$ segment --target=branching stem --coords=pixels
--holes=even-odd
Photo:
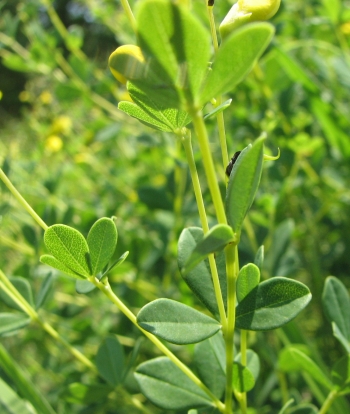
[[[200,388],[207,394],[212,401],[215,406],[222,412],[224,412],[224,406],[220,400],[200,381],[198,377],[194,375],[192,371],[175,356],[160,340],[150,333],[146,331],[139,326],[137,322],[137,318],[123,302],[115,295],[110,286],[108,282],[104,283],[100,281],[96,278],[92,276],[88,279],[92,283],[99,289],[108,297],[111,302],[115,304],[122,313],[167,357]]]
[[[204,234],[205,234],[209,231],[209,227],[204,204],[202,193],[197,170],[195,163],[191,142],[191,136],[189,130],[184,136],[183,134],[182,140],[185,150],[187,160],[193,185],[196,200],[200,218]],[[220,315],[220,320],[224,330],[226,330],[226,315],[220,284],[219,277],[215,260],[214,255],[210,254],[208,257],[211,272],[214,288],[216,299]]]

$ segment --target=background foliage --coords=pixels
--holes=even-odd
[[[169,134],[152,131],[117,110],[117,101],[127,99],[125,88],[115,82],[107,67],[108,56],[119,44],[134,43],[133,35],[119,3],[112,0],[56,0],[0,1],[0,85],[1,165],[19,190],[47,224],[61,223],[73,226],[85,235],[99,217],[116,215],[119,237],[116,257],[129,250],[128,259],[112,272],[110,279],[114,290],[135,312],[147,302],[160,297],[175,299],[202,309],[180,277],[176,261],[177,240],[183,227],[199,225],[193,193],[180,145]],[[299,318],[277,332],[257,333],[248,340],[263,360],[258,386],[250,397],[259,413],[278,413],[283,398],[278,381],[284,381],[274,371],[279,350],[288,343],[302,343],[318,363],[330,365],[343,353],[331,334],[331,327],[322,311],[321,296],[326,275],[336,275],[349,289],[350,197],[350,133],[349,110],[350,72],[350,2],[337,0],[283,0],[281,8],[273,20],[277,33],[272,44],[248,78],[234,90],[232,106],[224,112],[230,152],[240,150],[265,130],[268,134],[267,146],[274,155],[280,147],[281,157],[277,162],[265,163],[262,182],[242,235],[241,265],[253,260],[259,246],[264,244],[266,259],[263,275],[290,276],[308,285],[313,294],[313,301]],[[1,337],[0,342],[58,413],[115,413],[162,412],[142,399],[130,369],[124,377],[113,380],[117,387],[108,388],[109,379],[101,379],[75,361],[36,325],[32,324],[14,335]],[[116,333],[131,367],[157,354],[149,342],[141,340],[140,333],[97,292],[78,296],[71,280],[56,273],[51,294],[42,314],[73,345],[95,361],[98,346],[112,334]],[[37,260],[45,252],[41,231],[28,215],[24,214],[7,190],[1,185],[0,268],[9,276],[20,276],[28,280],[36,293],[49,270]],[[287,380],[297,401],[312,402],[307,378],[291,374]],[[218,177],[224,176],[220,161],[220,149],[214,122],[208,119],[213,153],[217,161]],[[225,0],[217,0],[215,10],[218,23],[222,20],[231,5]],[[193,1],[194,11],[207,26],[205,2]],[[171,347],[185,362],[189,360],[193,346]],[[77,383],[95,387],[92,402]],[[18,385],[0,366],[0,377],[17,389]],[[137,408],[132,396],[145,403],[145,409]],[[0,311],[9,311],[8,306],[0,302]]]

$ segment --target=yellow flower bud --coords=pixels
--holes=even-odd
[[[124,84],[129,80],[140,79],[143,75],[145,70],[145,66],[144,64],[145,60],[141,50],[138,46],[132,45],[124,45],[119,47],[110,55],[109,60],[109,66],[112,73],[115,78],[119,81]]]
[[[222,38],[224,38],[230,34],[233,30],[250,21],[260,21],[267,20],[273,17],[279,9],[281,0],[238,0],[232,7],[222,22],[219,29]]]
[[[238,0],[239,7],[243,12],[247,13],[251,13],[250,21],[256,21],[267,20],[273,17],[277,12],[280,6],[281,0]]]

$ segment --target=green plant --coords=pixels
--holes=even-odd
[[[205,119],[217,117],[222,157],[220,171],[224,171],[229,162],[222,112],[230,106],[231,101],[222,102],[221,95],[228,93],[246,76],[268,45],[273,35],[273,27],[266,23],[249,24],[238,29],[224,39],[219,49],[213,25],[211,31],[215,52],[210,68],[207,63],[211,59],[209,33],[188,10],[164,1],[146,1],[141,4],[136,21],[127,6],[131,26],[137,28],[139,50],[132,47],[117,51],[110,56],[111,70],[128,80],[127,88],[133,102],[126,101],[118,103],[120,109],[145,124],[161,131],[170,132],[179,143],[183,144],[192,180],[202,228],[190,227],[183,230],[178,241],[178,264],[184,280],[214,318],[176,301],[168,299],[156,299],[142,308],[136,317],[111,289],[107,273],[125,260],[127,253],[110,263],[117,244],[117,232],[113,219],[103,218],[94,223],[86,239],[81,233],[69,226],[58,224],[47,226],[25,202],[2,173],[3,181],[45,231],[45,244],[50,254],[41,256],[42,262],[77,279],[76,288],[78,292],[88,292],[96,286],[148,337],[165,356],[142,363],[136,370],[136,378],[143,393],[155,404],[166,410],[192,410],[213,407],[222,413],[232,413],[233,393],[243,414],[247,412],[247,392],[253,389],[259,373],[259,359],[256,353],[246,348],[248,331],[270,330],[284,325],[297,315],[311,299],[310,291],[304,284],[285,277],[272,277],[260,282],[260,272],[264,263],[264,255],[262,246],[256,253],[255,263],[249,263],[239,269],[238,249],[245,218],[254,200],[262,174],[264,161],[275,158],[264,155],[265,134],[242,150],[232,167],[228,180],[219,184],[210,148]],[[126,374],[120,372],[127,369],[123,363],[123,352],[117,340],[109,339],[101,345],[97,360],[98,371],[111,387],[116,386]],[[192,150],[190,129],[186,128],[191,122],[199,145],[217,224],[210,227]],[[3,275],[0,285],[11,300],[54,336],[59,337],[42,322],[34,311],[27,288],[19,288],[24,282],[16,279],[9,284]],[[198,377],[167,347],[157,337],[178,345],[197,343],[194,352],[194,363]],[[309,367],[313,365],[296,351],[288,348],[280,359],[281,370],[288,371],[284,360],[294,358],[301,369],[307,365],[311,375],[322,379],[322,374]],[[21,314],[21,318],[8,318],[3,325],[9,332],[25,325],[30,321]],[[342,380],[335,379],[337,390],[330,395],[329,402],[346,390],[347,373],[342,373]],[[90,369],[90,364],[65,341],[60,342]],[[234,350],[234,332],[240,329],[240,353]],[[203,117],[203,108],[211,101],[213,108]],[[226,183],[227,187],[224,203],[222,193]],[[212,19],[212,5],[208,10]],[[116,365],[113,353],[118,356]],[[99,391],[107,393],[107,387]],[[325,404],[322,413],[329,408]]]

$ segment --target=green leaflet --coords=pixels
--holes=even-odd
[[[10,334],[14,334],[19,330],[23,328],[28,325],[31,321],[31,319],[25,314],[21,313],[21,314],[10,313],[2,312],[4,313],[0,313],[0,337],[4,335],[9,336]]]
[[[139,312],[137,316],[137,322],[142,328],[167,341],[180,345],[199,342],[215,334],[222,327],[217,321],[188,306],[170,299],[157,299],[144,306]]]
[[[20,277],[10,277],[9,280],[12,284],[28,303],[34,308],[34,303],[32,291],[31,286],[27,279]],[[23,312],[22,308],[7,295],[5,291],[0,290],[0,300],[4,302],[8,306],[14,309],[19,310]]]
[[[332,385],[330,381],[327,377],[313,360],[302,351],[295,346],[290,346],[285,348],[280,352],[279,359],[279,366],[281,370],[286,372],[297,371],[303,371],[308,373],[315,380],[329,389],[331,389]]]
[[[124,350],[122,346],[118,340],[115,336],[109,336],[102,342],[98,350],[96,357],[96,365],[100,375],[112,386],[115,386],[122,382],[124,371],[125,363],[125,359]]]
[[[133,117],[138,119],[142,122],[149,126],[165,132],[176,132],[181,128],[188,124],[191,120],[187,112],[185,111],[170,107],[161,100],[155,99],[152,93],[148,94],[131,82],[128,82],[127,87],[133,102],[121,102],[118,104],[118,108]]]
[[[114,221],[109,218],[101,218],[95,222],[91,228],[87,237],[87,242],[90,254],[91,268],[93,276],[101,272],[108,263],[113,255],[117,244],[118,234]]]
[[[63,264],[65,268],[69,268],[71,270],[70,275],[76,274],[81,276],[79,278],[87,278],[92,274],[88,264],[89,250],[87,242],[81,233],[72,227],[60,224],[57,224],[50,227],[45,231],[44,240],[46,246],[55,259]],[[43,256],[41,258],[45,257],[45,263],[57,268],[57,263],[53,260]],[[49,263],[50,259],[52,264]],[[58,269],[64,271],[66,270],[60,269]]]
[[[44,240],[46,246],[52,255],[44,255],[39,258],[41,262],[63,272],[76,279],[84,281],[90,276],[97,276],[105,269],[113,255],[116,247],[118,234],[113,220],[109,218],[101,218],[94,223],[90,230],[86,241],[80,232],[73,228],[62,224],[57,224],[50,227],[45,231]],[[77,286],[77,291],[81,293],[86,293],[91,290],[88,284],[79,282]]]
[[[231,36],[224,40],[216,55],[210,71],[205,81],[201,96],[200,102],[203,104],[215,97],[226,93],[232,90],[247,75],[270,42],[274,33],[274,29],[271,24],[259,22],[245,25],[245,26],[234,31]]]
[[[178,265],[183,278],[193,292],[198,298],[217,319],[219,319],[219,313],[216,300],[209,264],[207,259],[201,262],[185,275],[182,271],[191,253],[195,247],[203,238],[203,229],[195,227],[190,227],[183,230],[179,238],[178,245]],[[227,288],[226,281],[226,271],[225,256],[223,252],[216,255],[216,260],[220,283],[224,304],[226,304],[226,292]]]
[[[228,222],[236,233],[240,232],[244,218],[252,204],[259,184],[262,171],[263,161],[263,144],[266,136],[262,136],[255,141],[255,142],[244,149],[239,156],[232,169],[226,194],[225,207]]]
[[[36,298],[36,301],[35,308],[38,309],[43,306],[46,302],[50,294],[53,282],[54,278],[53,280],[52,273],[50,272],[45,276],[44,280],[43,280]]]
[[[332,322],[332,328],[334,337],[337,338],[344,347],[347,353],[350,353],[350,343],[347,339],[343,334],[335,322]]]
[[[341,392],[342,395],[350,393],[350,356],[346,355],[339,360],[335,363],[332,369],[332,380],[337,390]]]
[[[327,318],[332,324],[334,333],[337,338],[341,342],[345,349],[349,349],[350,345],[350,298],[347,290],[340,280],[332,276],[326,278],[326,280],[322,296],[322,300],[323,308]]]
[[[194,354],[194,363],[201,379],[208,388],[220,399],[224,393],[226,380],[225,369],[225,345],[222,333],[220,330],[218,333],[204,341],[201,342],[195,345]]]
[[[224,224],[218,224],[211,229],[208,233],[204,235],[203,239],[198,242],[186,262],[184,269],[182,270],[183,274],[187,273],[191,270],[199,263],[207,257],[210,253],[214,253],[222,250],[230,243],[236,241],[232,228]]]
[[[253,376],[255,381],[256,381],[259,375],[260,371],[260,360],[258,354],[256,354],[253,350],[249,349],[247,349],[246,353],[247,353],[246,357],[247,361],[246,365],[249,369]],[[241,363],[241,353],[240,353],[235,357],[235,361]]]
[[[132,102],[123,101],[118,104],[118,109],[124,112],[130,116],[137,119],[143,123],[147,126],[151,127],[161,131],[168,132],[172,132],[173,130],[171,126],[166,123],[160,122],[157,116],[157,110],[152,110],[153,114],[151,115],[141,108],[136,104]]]
[[[43,255],[39,258],[42,263],[52,267],[74,278],[81,280],[85,280],[87,278],[86,277],[79,274],[70,269],[70,268],[60,261],[58,260],[54,257],[50,255]]]
[[[236,327],[240,329],[253,330],[267,330],[276,328],[284,325],[292,319],[308,304],[311,299],[311,294],[308,288],[301,283],[291,279],[280,277],[274,277],[261,283],[248,294],[238,305],[236,309]]]
[[[258,267],[252,263],[249,263],[241,268],[238,275],[236,290],[237,288],[237,298],[238,302],[241,302],[254,288],[258,286],[260,279],[260,272]]]
[[[166,357],[160,357],[146,362],[138,366],[135,373],[135,377],[143,394],[152,402],[156,405],[166,410],[187,410],[200,407],[211,406],[211,401],[207,395],[175,365]]]
[[[210,56],[210,48],[209,33],[202,25],[187,9],[179,7],[170,2],[162,0],[147,0],[141,3],[137,16],[138,36],[138,43],[146,57],[157,61],[159,79],[174,85],[180,95],[187,101],[193,103],[197,101],[201,85],[207,70],[207,66]]]
[[[26,414],[33,414],[33,412],[19,396],[4,382],[2,378],[0,378],[0,405],[2,414],[19,414],[17,413]]]
[[[259,269],[261,272],[264,262],[264,245],[263,245],[261,246],[260,246],[256,254],[254,259],[254,263]]]
[[[233,387],[235,391],[240,392],[247,392],[251,390],[253,388],[255,384],[255,380],[253,375],[247,366],[243,366],[240,362],[235,361],[233,365]]]

